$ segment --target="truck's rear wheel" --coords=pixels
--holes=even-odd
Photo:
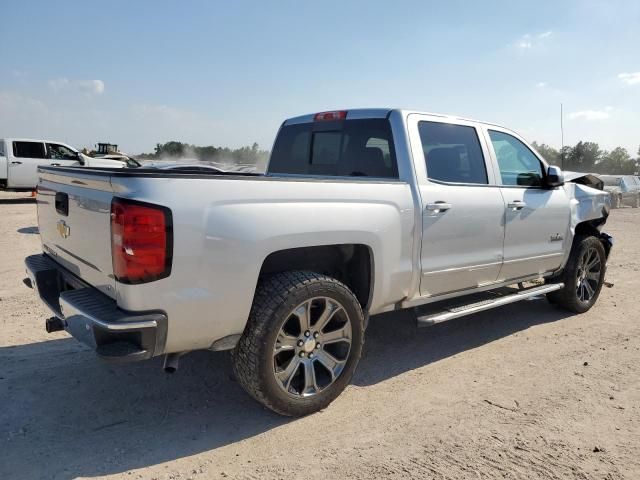
[[[344,389],[353,375],[362,351],[364,332],[364,316],[357,298],[345,285],[333,278],[312,272],[295,271],[276,274],[260,280],[246,328],[236,348],[234,358],[234,371],[239,382],[248,393],[265,406],[282,415],[299,416],[310,414],[328,406]]]
[[[589,310],[595,303],[600,293],[604,280],[606,268],[606,256],[604,248],[599,239],[593,236],[580,236],[575,238],[567,265],[558,280],[565,284],[564,288],[546,295],[550,302],[560,307],[576,313],[583,313]]]

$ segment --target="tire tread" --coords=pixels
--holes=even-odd
[[[270,409],[282,415],[297,416],[309,413],[308,409],[302,408],[297,404],[290,402],[284,409],[278,402],[274,402],[264,389],[260,373],[261,352],[265,352],[267,334],[272,326],[272,320],[281,306],[288,301],[289,297],[295,292],[306,289],[310,297],[314,295],[311,287],[320,283],[335,289],[342,290],[344,294],[352,297],[358,309],[360,322],[364,318],[361,307],[355,296],[348,287],[336,279],[325,275],[310,271],[287,271],[266,276],[259,279],[247,324],[234,352],[233,369],[239,384],[256,400]],[[327,404],[334,399],[332,397]]]
[[[567,264],[562,272],[555,280],[561,281],[566,285],[563,289],[547,294],[547,298],[552,304],[569,311],[576,313],[583,313],[589,310],[596,302],[602,287],[606,270],[606,257],[604,249],[599,239],[592,235],[580,235],[575,237]],[[579,302],[575,292],[575,277],[579,259],[582,251],[587,243],[592,243],[600,253],[602,265],[602,272],[599,286],[589,306]]]

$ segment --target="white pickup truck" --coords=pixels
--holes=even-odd
[[[349,383],[361,354],[368,316],[401,309],[414,309],[419,325],[428,325],[544,294],[553,304],[574,312],[584,312],[594,305],[603,285],[606,262],[613,240],[600,230],[609,213],[609,194],[580,183],[564,183],[561,170],[548,164],[515,132],[492,124],[413,111],[385,109],[364,109],[319,113],[288,119],[279,129],[266,175],[229,173],[199,170],[40,168],[37,201],[43,254],[26,258],[27,279],[54,314],[46,322],[47,331],[64,330],[94,348],[101,357],[114,361],[140,360],[165,355],[165,369],[174,372],[181,354],[197,349],[232,350],[237,381],[259,402],[284,415],[304,415],[326,407]]]
[[[38,174],[37,170],[39,166],[72,166],[118,168],[124,168],[130,166],[126,161],[120,159],[94,158],[84,155],[69,145],[55,141],[14,138],[0,139],[0,190],[19,191],[25,191],[34,190],[38,182]]]

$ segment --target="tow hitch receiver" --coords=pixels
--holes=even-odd
[[[47,318],[45,321],[45,328],[47,332],[48,333],[52,333],[58,331],[64,330],[64,326],[63,322],[60,318],[53,316],[54,317]]]

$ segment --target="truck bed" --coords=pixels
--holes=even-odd
[[[83,281],[116,301],[118,307],[130,312],[163,311],[168,317],[168,352],[208,348],[215,340],[243,332],[260,269],[270,254],[292,248],[322,245],[370,245],[375,256],[375,286],[371,303],[371,312],[384,311],[406,296],[413,273],[415,214],[414,198],[407,183],[399,180],[358,177],[335,178],[269,174],[200,172],[194,173],[145,169],[77,168],[45,167],[40,169],[40,180],[37,197],[41,237],[44,253]],[[172,262],[170,276],[146,283],[129,284],[116,281],[112,261],[111,209],[114,198],[167,208],[172,214]],[[56,195],[69,197],[69,215],[60,214],[55,207]]]

